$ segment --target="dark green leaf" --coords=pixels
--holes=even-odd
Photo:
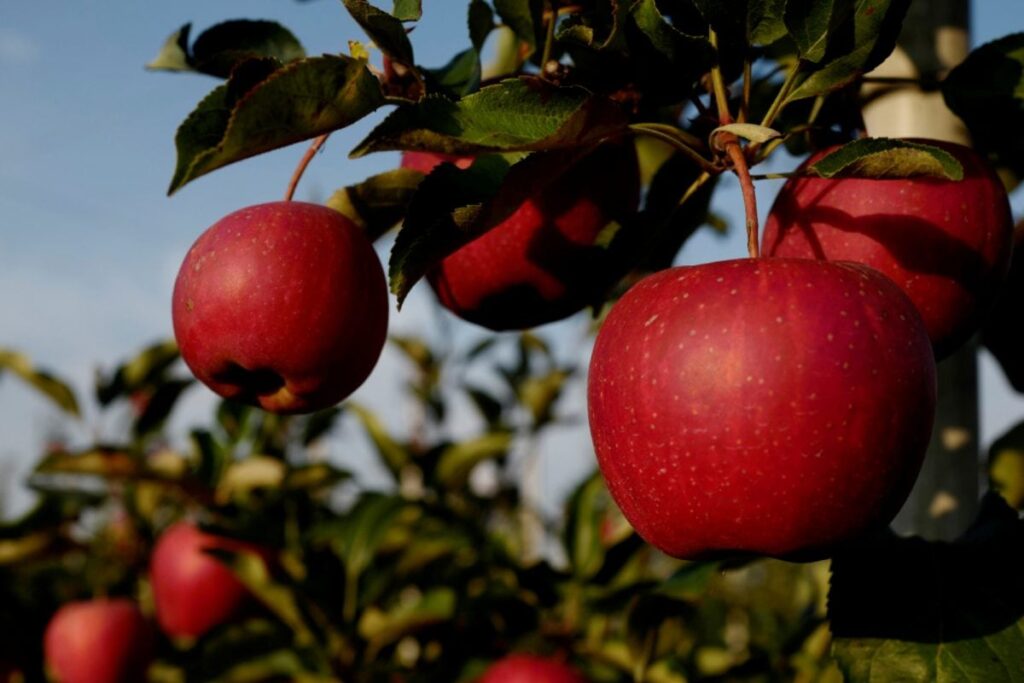
[[[595,473],[581,484],[571,495],[567,504],[567,515],[563,541],[565,546],[573,574],[580,579],[587,580],[593,577],[601,568],[604,558],[604,546],[601,540],[601,526],[608,495],[604,482],[599,473]]]
[[[541,36],[544,30],[543,17],[544,0],[493,0],[494,8],[503,23],[513,30],[518,38],[526,44],[528,48],[527,57],[535,51],[542,40]]]
[[[487,156],[477,159],[470,168],[463,170],[452,164],[441,164],[423,181],[409,206],[407,218],[393,246],[389,266],[391,288],[401,304],[412,287],[435,264],[480,233],[473,230],[478,227],[477,217],[483,203],[492,198],[497,191],[508,170],[508,163],[501,156]]]
[[[371,5],[367,0],[343,0],[344,5],[354,19],[374,42],[381,52],[397,62],[408,65],[414,64],[413,50],[405,29],[400,19]]]
[[[428,71],[434,90],[440,90],[453,96],[464,96],[474,91],[479,87],[481,76],[480,56],[476,49],[471,48],[455,55],[447,65],[438,69],[433,69]]]
[[[80,414],[77,398],[68,384],[49,373],[35,367],[29,357],[21,353],[0,347],[0,377],[5,370],[16,375],[29,385],[40,392],[61,409],[78,418]]]
[[[435,472],[436,479],[446,488],[452,490],[464,487],[473,468],[481,462],[504,457],[512,442],[512,433],[503,431],[489,433],[482,436],[462,441],[447,447],[441,453]]]
[[[848,681],[880,683],[925,680],[940,683],[1018,683],[1024,680],[1021,654],[1024,650],[1024,583],[1020,569],[1024,560],[1024,521],[995,493],[987,495],[974,526],[956,543],[941,543],[888,535],[850,549],[833,559],[829,607],[834,653]]]
[[[813,65],[803,62],[807,74],[790,94],[786,101],[793,101],[823,94],[847,85],[864,73],[879,65],[894,49],[911,0],[827,0],[830,7],[828,16],[822,17],[817,0],[802,0],[796,4],[813,5],[818,22],[805,30],[802,34],[806,49],[816,50],[823,31],[827,45],[824,55]],[[791,0],[787,4],[787,23],[790,16]],[[839,18],[843,19],[842,24],[834,24]]]
[[[117,368],[110,377],[97,377],[96,396],[101,405],[107,405],[116,399],[160,382],[168,369],[176,362],[180,355],[176,342],[170,338],[150,345],[132,359]]]
[[[963,167],[954,156],[942,149],[931,145],[884,138],[867,138],[848,143],[814,163],[808,170],[824,178],[850,177],[871,178],[902,178],[918,176],[931,177],[958,181],[963,178]]]
[[[748,0],[747,21],[747,39],[752,45],[763,46],[770,45],[788,34],[784,19],[786,0]]]
[[[177,167],[168,192],[172,193],[188,182],[227,164],[345,127],[373,111],[385,102],[378,80],[368,71],[364,62],[342,56],[323,56],[299,61],[278,69],[270,61],[252,60],[237,67],[228,82],[218,87],[204,99],[179,128],[175,140],[178,153]]]
[[[405,215],[412,197],[423,178],[422,174],[415,170],[399,168],[368,178],[361,183],[343,188],[335,192],[327,201],[327,205],[346,216],[364,230],[371,240],[376,240],[400,222]]]
[[[694,4],[710,25],[719,35],[720,39],[733,40],[745,38],[746,32],[745,20],[748,0],[693,0]]]
[[[467,386],[466,390],[469,396],[489,427],[498,425],[500,423],[504,408],[501,402],[486,391],[475,387]]]
[[[808,62],[819,63],[825,56],[834,33],[849,20],[854,11],[854,0],[785,0],[784,22],[797,48],[800,58]]]
[[[1024,128],[1024,33],[1016,33],[979,47],[973,51],[964,62],[952,70],[943,83],[942,90],[946,103],[968,126],[974,143],[981,152],[995,158],[999,163],[1012,169],[1018,177],[1024,176],[1024,137],[1018,133]]]
[[[583,146],[619,133],[625,129],[628,120],[621,108],[609,100],[593,95],[579,87],[559,87],[533,77],[511,78],[485,88],[456,102],[432,95],[417,103],[402,106],[388,116],[352,153],[355,158],[376,151],[415,149],[462,155],[469,155],[492,151],[529,151]]]
[[[305,52],[301,44],[291,32],[276,22],[268,21],[233,20],[216,25],[201,33],[194,42],[190,52],[187,46],[190,24],[186,24],[176,33],[169,37],[157,58],[148,64],[147,68],[158,70],[192,70],[222,78],[227,78],[235,66],[243,61],[254,58],[269,58],[285,63],[305,57]]]
[[[311,445],[326,435],[334,426],[338,418],[342,412],[341,408],[335,407],[319,411],[309,416],[305,422],[302,434],[302,443],[307,446]]]
[[[471,0],[468,9],[468,22],[469,35],[473,48],[477,51],[478,55],[482,53],[485,41],[495,27],[493,12],[488,4],[482,0]]]
[[[690,36],[681,32],[665,19],[659,10],[655,0],[640,0],[631,7],[633,21],[657,52],[664,56],[671,63],[679,63],[688,59],[696,51],[710,51],[710,46],[704,37]]]
[[[392,15],[403,21],[416,21],[420,19],[422,14],[421,0],[394,0]]]
[[[374,413],[358,404],[350,402],[345,406],[359,419],[371,440],[375,446],[382,463],[397,479],[402,469],[412,460],[408,449],[393,438],[384,425]]]
[[[141,437],[161,427],[173,409],[184,390],[193,384],[194,380],[188,379],[178,379],[161,382],[145,400],[145,407],[133,424],[133,432],[136,437]]]

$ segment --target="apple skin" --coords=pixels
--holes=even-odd
[[[471,157],[463,157],[452,155],[446,155],[429,152],[406,151],[402,153],[400,167],[417,171],[427,175],[438,165],[445,162],[449,162],[455,164],[458,168],[465,169],[472,165],[474,159]]]
[[[593,245],[600,232],[611,222],[635,212],[639,199],[639,169],[633,144],[609,143],[597,148],[549,184],[526,193],[520,188],[503,187],[493,203],[498,209],[491,228],[444,259],[426,275],[443,306],[465,320],[496,331],[526,329],[565,318],[596,299],[600,289],[610,284],[604,249]],[[551,155],[538,162],[537,177],[544,177],[546,164],[565,164],[565,156]]]
[[[69,603],[62,606],[51,619],[44,633],[44,656],[49,675],[56,683],[134,683],[145,679],[145,672],[151,660],[155,641],[153,627],[132,600],[121,598],[103,598]]]
[[[788,180],[780,191],[766,221],[762,247],[767,256],[853,261],[871,266],[896,281],[919,309],[939,360],[957,349],[977,330],[1008,267],[1011,252],[1012,224],[1007,194],[999,178],[982,157],[969,148],[949,142],[920,139],[915,141],[940,147],[958,159],[964,168],[964,179],[958,182],[932,178],[876,179],[795,177]],[[810,157],[801,170],[831,151],[825,150]]]
[[[489,667],[477,683],[587,683],[586,679],[577,671],[568,665],[556,660],[525,654],[513,654],[500,659]]]
[[[599,465],[613,497],[640,536],[669,555],[690,560],[756,554],[801,561],[822,558],[831,547],[891,520],[907,496],[919,470],[931,434],[936,398],[935,362],[924,326],[912,303],[893,282],[863,265],[762,257],[667,269],[643,279],[615,304],[597,336],[591,360],[588,393],[590,427]]]
[[[157,622],[167,635],[177,638],[197,638],[230,619],[250,600],[250,592],[221,561],[203,551],[207,549],[220,549],[237,552],[255,552],[266,558],[266,550],[257,546],[232,539],[203,532],[190,522],[180,522],[171,526],[160,536],[154,548],[150,563],[150,577],[153,590]]]
[[[1007,279],[1003,288],[999,292],[982,328],[981,342],[994,356],[1002,368],[1006,377],[1016,391],[1024,393],[1024,320],[1021,315],[1021,307],[1024,302],[1024,221],[1016,226],[1014,233],[1014,252]]]
[[[378,257],[366,236],[344,216],[326,207],[302,202],[273,202],[240,209],[217,222],[192,245],[180,269],[174,289],[172,310],[175,334],[184,360],[197,378],[223,397],[249,403],[275,413],[305,413],[332,406],[348,396],[366,379],[377,362],[385,340],[388,320],[387,286]]]

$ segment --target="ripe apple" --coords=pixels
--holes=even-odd
[[[221,549],[236,552],[255,552],[265,556],[265,549],[233,539],[203,532],[190,522],[179,522],[166,530],[157,541],[151,557],[150,570],[157,620],[163,631],[171,637],[197,638],[228,620],[238,612],[250,598],[248,590],[221,561],[204,551],[210,549]]]
[[[523,329],[558,320],[578,311],[596,296],[596,290],[609,284],[603,249],[593,244],[601,231],[610,223],[636,211],[639,195],[639,173],[635,150],[631,144],[613,143],[604,145],[566,167],[566,155],[551,154],[523,163],[536,163],[534,179],[553,176],[554,181],[539,187],[535,184],[526,189],[507,182],[491,205],[494,210],[483,219],[494,226],[450,255],[428,273],[428,279],[443,305],[461,318],[494,330]],[[409,159],[408,152],[402,165],[427,169],[424,159]],[[462,165],[466,158],[455,160]]]
[[[1021,315],[1021,308],[1024,303],[1024,222],[1020,222],[1014,232],[1014,252],[1008,276],[1004,286],[998,294],[982,328],[981,342],[990,351],[1002,367],[1009,382],[1019,392],[1024,392],[1024,320]]]
[[[587,683],[586,679],[577,671],[568,665],[556,660],[525,654],[512,654],[501,659],[490,666],[477,683]]]
[[[196,377],[220,395],[280,413],[310,412],[336,404],[357,388],[369,375],[381,352],[386,336],[388,314],[387,287],[379,260],[366,236],[344,216],[324,206],[298,202],[274,202],[241,209],[218,221],[193,244],[180,269],[173,294],[173,318],[175,334],[184,359]]]
[[[641,537],[671,556],[695,559],[750,553],[800,560],[822,557],[830,547],[891,519],[907,496],[919,470],[931,432],[936,398],[935,363],[924,325],[911,302],[892,281],[864,265],[763,257],[668,269],[643,279],[615,304],[597,336],[591,362],[588,392],[590,426],[600,468],[615,500]]]
[[[65,604],[55,613],[47,626],[44,636],[44,656],[49,675],[56,683],[133,683],[143,680],[152,656],[154,641],[153,627],[132,600],[121,598],[102,598]]]
[[[997,175],[977,153],[966,147],[937,140],[917,140],[943,149],[961,161],[965,176],[961,182],[930,178],[876,179],[793,177],[783,186],[765,224],[763,247],[765,255],[852,261],[868,264],[894,280],[914,302],[925,322],[938,359],[954,351],[977,330],[1008,267],[1011,250],[1012,223],[1006,191]],[[828,150],[811,157],[802,168],[820,159]]]
[[[418,171],[424,174],[428,174],[439,164],[445,162],[450,162],[454,164],[459,168],[464,169],[472,165],[473,161],[472,157],[450,155],[446,155],[429,152],[406,151],[402,153],[400,167]]]

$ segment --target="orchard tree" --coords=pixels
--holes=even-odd
[[[120,437],[77,450],[53,444],[30,476],[37,508],[0,528],[0,672],[5,680],[175,681],[514,682],[859,681],[1024,681],[1024,521],[1024,432],[1018,427],[992,445],[989,492],[972,527],[954,543],[899,537],[886,528],[914,485],[935,422],[937,365],[979,332],[1018,389],[1023,385],[1020,269],[1007,194],[1024,170],[1024,33],[983,45],[941,78],[881,84],[936,90],[973,134],[973,149],[942,140],[874,138],[864,124],[862,87],[897,46],[911,0],[471,0],[465,10],[468,46],[440,69],[421,66],[413,50],[422,2],[343,0],[368,40],[347,36],[348,53],[307,56],[297,36],[274,22],[237,19],[192,34],[187,24],[171,36],[149,68],[207,74],[221,81],[179,126],[170,193],[226,165],[301,141],[311,141],[281,201],[226,210],[184,257],[172,301],[176,342],[159,342],[96,380],[97,407],[129,415]],[[422,279],[451,313],[496,333],[468,348],[433,349],[419,337],[390,337],[407,361],[417,420],[402,436],[349,396],[371,373],[387,337],[388,285],[399,308]],[[560,519],[543,519],[515,482],[516,459],[552,426],[587,414],[599,468],[569,496]],[[291,200],[306,168],[330,134],[368,116],[378,123],[350,155],[401,150],[401,166],[335,192],[323,207]],[[672,268],[678,250],[711,218],[708,204],[722,175],[735,175],[742,190],[748,251],[727,261]],[[324,457],[325,436],[347,415],[367,434],[392,485],[376,492]],[[535,327],[582,312],[594,320],[586,407],[559,400],[586,360],[568,366]],[[193,377],[223,397],[211,419],[180,447],[163,428],[180,395],[198,385]],[[67,385],[14,351],[2,351],[0,367],[31,383],[75,417],[81,403]],[[760,234],[756,182],[779,175],[788,178]],[[478,411],[477,433],[455,440],[449,419],[454,401],[467,401]],[[783,148],[808,160],[781,175],[756,168]],[[384,270],[371,243],[393,244]]]

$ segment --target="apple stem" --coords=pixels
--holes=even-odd
[[[311,144],[297,166],[292,176],[284,198],[285,201],[292,201],[296,189],[306,169],[315,155],[322,147],[331,133],[326,133],[316,138]]]
[[[730,132],[720,132],[718,139],[739,180],[745,205],[748,255],[752,258],[757,258],[759,254],[758,234],[759,230],[757,213],[756,194],[746,155],[736,135]],[[719,62],[717,60],[711,70],[711,84],[718,110],[720,125],[724,126],[734,122],[729,107],[727,91]],[[709,41],[717,53],[718,45],[717,33],[713,29],[709,29]],[[796,69],[792,69],[787,79],[786,83],[795,80]],[[781,91],[772,107],[784,99]]]

